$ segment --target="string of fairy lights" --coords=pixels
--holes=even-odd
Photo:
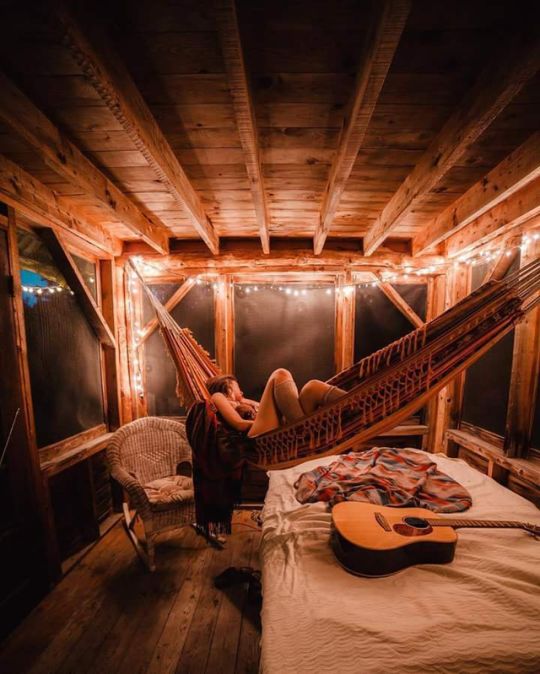
[[[463,265],[474,267],[492,262],[499,258],[501,254],[500,245],[488,244],[480,250],[475,250],[458,255],[454,258],[420,268],[414,268],[409,263],[393,269],[381,270],[377,277],[369,280],[354,280],[343,286],[330,285],[331,281],[317,283],[286,280],[286,273],[281,282],[260,280],[256,283],[245,283],[239,280],[233,284],[246,295],[256,294],[269,289],[294,298],[306,297],[310,290],[324,290],[325,295],[340,294],[349,297],[359,288],[374,288],[384,283],[415,283],[422,277],[434,276]],[[142,343],[141,339],[145,334],[135,310],[133,298],[138,292],[139,280],[134,270],[129,270],[128,275],[128,292],[127,307],[132,326],[130,347],[134,389],[140,398],[144,398],[144,389],[141,360],[139,353]],[[504,256],[511,257],[518,251],[525,252],[532,243],[540,240],[540,232],[536,231],[523,234],[519,243],[510,246],[504,251]],[[209,272],[198,275],[195,280],[196,285],[210,287],[217,292],[226,286],[218,272]],[[149,271],[148,277],[152,278],[152,272],[160,271],[139,256],[131,258],[138,269],[143,275]]]

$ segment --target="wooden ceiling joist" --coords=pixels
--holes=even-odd
[[[378,19],[371,28],[365,48],[353,95],[349,104],[349,110],[345,120],[336,154],[331,168],[328,182],[325,188],[320,216],[320,222],[314,237],[314,250],[317,255],[321,253],[341,198],[366,134],[374,110],[396,50],[411,6],[410,0],[388,0],[383,3]]]
[[[76,203],[65,198],[59,198],[53,191],[5,157],[0,154],[0,200],[4,201],[31,219],[50,226],[69,232],[86,241],[107,255],[119,255],[122,249],[121,241],[110,235],[99,223],[89,221],[78,209]]]
[[[33,148],[44,162],[69,182],[88,193],[93,198],[105,205],[114,218],[120,221],[159,253],[167,253],[169,231],[162,223],[150,219],[113,184],[9,79],[5,74],[0,72],[0,88],[2,92],[0,99],[0,118]]]
[[[235,0],[215,0],[214,5],[219,30],[221,45],[228,76],[229,89],[231,94],[237,127],[245,159],[245,163],[257,221],[263,252],[267,255],[270,250],[269,217],[262,172],[257,129],[253,104],[249,87],[235,5]]]
[[[193,187],[127,69],[104,34],[85,17],[84,30],[75,15],[64,2],[58,2],[57,13],[65,31],[64,42],[90,82],[105,102],[107,106],[170,193],[189,217],[195,230],[215,255],[219,249],[219,239],[198,195]]]
[[[452,258],[468,252],[472,249],[484,245],[494,238],[500,236],[540,215],[540,177],[511,196],[460,230],[446,241],[446,251],[448,256]]]
[[[113,334],[88,288],[71,255],[56,232],[49,228],[42,228],[39,234],[44,241],[54,261],[78,300],[85,315],[100,341],[109,347],[116,348],[116,342]]]
[[[526,185],[540,176],[540,132],[536,132],[483,178],[427,225],[413,242],[413,255],[423,254],[433,246],[442,242]]]
[[[411,211],[437,184],[512,100],[530,78],[538,71],[540,59],[540,38],[535,37],[527,39],[523,38],[522,45],[511,44],[505,54],[481,73],[472,89],[435,137],[414,168],[387,204],[364,238],[364,251],[366,255],[371,255]]]

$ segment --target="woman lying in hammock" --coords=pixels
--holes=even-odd
[[[277,428],[282,424],[294,422],[344,395],[346,391],[317,380],[308,381],[299,393],[297,386],[288,370],[280,368],[274,371],[269,378],[263,393],[260,403],[245,398],[236,378],[232,375],[223,375],[214,377],[207,381],[207,387],[212,396],[212,400],[224,421],[234,429],[247,432],[250,438]]]

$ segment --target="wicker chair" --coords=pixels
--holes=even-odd
[[[145,417],[127,424],[114,433],[107,450],[107,454],[112,476],[122,487],[129,500],[123,502],[124,525],[138,555],[151,571],[155,571],[155,539],[159,533],[191,524],[195,521],[193,486],[191,477],[177,475],[179,467],[186,466],[184,472],[191,474],[191,450],[187,441],[184,425],[175,421],[153,417]],[[137,536],[134,526],[138,517],[141,521],[144,529],[144,541]]]

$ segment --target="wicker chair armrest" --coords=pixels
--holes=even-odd
[[[111,473],[111,475],[122,487],[128,494],[130,498],[131,505],[143,516],[147,513],[150,513],[150,503],[147,495],[139,480],[133,475],[124,469],[117,465]]]

